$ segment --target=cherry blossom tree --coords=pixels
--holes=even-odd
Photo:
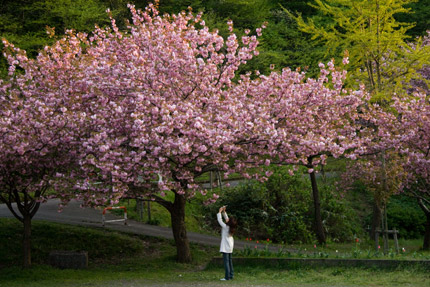
[[[233,32],[226,41],[215,32],[209,32],[201,16],[183,12],[177,15],[159,16],[157,10],[151,5],[144,11],[136,11],[132,5],[133,23],[127,32],[118,31],[113,20],[112,31],[97,29],[85,52],[85,75],[80,77],[79,82],[90,82],[95,92],[91,118],[92,134],[82,142],[84,157],[82,166],[88,175],[79,187],[83,190],[78,196],[88,204],[99,204],[100,198],[106,198],[109,190],[94,191],[94,183],[104,181],[116,197],[132,194],[152,198],[170,211],[179,262],[191,261],[185,224],[185,204],[196,192],[207,193],[194,183],[196,178],[208,171],[222,171],[227,175],[235,170],[245,174],[248,167],[270,163],[272,157],[285,164],[303,164],[308,166],[312,178],[314,167],[324,161],[327,155],[340,156],[360,145],[353,140],[356,133],[354,124],[359,106],[363,104],[363,91],[351,92],[341,89],[346,72],[336,70],[331,62],[328,69],[322,67],[320,79],[306,79],[304,74],[286,69],[280,74],[274,72],[268,77],[261,75],[253,79],[251,74],[241,75],[238,81],[234,81],[239,65],[244,64],[256,54],[257,38],[246,31],[241,46]],[[166,192],[174,193],[174,201],[169,201],[164,198]],[[317,190],[315,194],[317,215],[319,203]],[[152,187],[158,179],[157,188]],[[229,22],[230,32],[234,28]],[[262,29],[257,29],[258,36]]]
[[[24,231],[24,266],[29,267],[31,263],[31,220],[39,208],[40,204],[46,197],[52,181],[60,174],[78,168],[76,141],[81,135],[82,129],[79,123],[85,119],[73,110],[74,99],[67,93],[67,89],[56,75],[61,74],[60,70],[64,71],[61,65],[67,65],[68,59],[64,58],[55,63],[51,62],[45,65],[46,55],[40,54],[37,60],[31,60],[27,58],[26,53],[4,40],[2,41],[6,48],[5,55],[10,63],[9,78],[0,82],[0,201],[5,203],[15,217],[23,223]]]
[[[389,108],[381,108],[372,114],[374,128],[373,139],[363,146],[362,160],[355,163],[348,173],[348,180],[357,179],[363,180],[373,193],[378,209],[374,214],[380,214],[393,193],[405,192],[417,199],[420,206],[426,215],[427,221],[423,247],[428,249],[430,245],[430,211],[429,206],[430,202],[429,189],[430,185],[429,170],[430,164],[429,149],[430,151],[429,125],[430,107],[428,95],[424,93],[416,93],[402,97],[394,97]],[[376,229],[380,224],[381,217],[379,216],[374,224]],[[382,227],[387,230],[386,217]],[[421,91],[425,91],[421,84],[417,88]]]
[[[408,173],[408,177],[404,185],[404,190],[411,194],[417,199],[420,206],[427,218],[423,248],[430,249],[430,104],[428,95],[424,94],[415,94],[413,99],[396,99],[393,107],[399,115],[395,126],[397,133],[393,133],[399,152],[406,157],[403,167]]]
[[[196,178],[209,171],[222,171],[226,174],[237,171],[245,175],[248,168],[275,162],[286,164],[299,164],[307,166],[311,175],[320,243],[325,241],[319,210],[318,192],[315,179],[315,167],[325,162],[326,157],[347,155],[361,145],[355,141],[359,107],[363,105],[364,91],[351,92],[341,88],[347,72],[335,70],[334,64],[330,62],[327,69],[322,65],[319,79],[306,79],[305,74],[285,69],[280,73],[273,72],[270,76],[246,74],[236,77],[238,68],[259,53],[256,49],[261,28],[253,36],[247,29],[240,42],[233,32],[233,24],[229,22],[230,36],[225,40],[215,31],[209,31],[199,13],[193,16],[192,11],[160,16],[152,4],[143,11],[137,11],[131,4],[132,22],[125,31],[119,31],[113,18],[111,28],[96,28],[91,35],[68,31],[65,37],[41,52],[36,60],[29,60],[17,51],[10,58],[12,78],[1,84],[2,99],[5,103],[12,97],[19,103],[22,96],[33,97],[36,104],[25,109],[15,108],[17,104],[8,104],[0,131],[9,138],[14,126],[22,126],[28,142],[35,146],[32,150],[39,150],[41,142],[43,152],[35,154],[44,159],[32,158],[27,161],[33,164],[46,162],[50,164],[49,175],[39,180],[37,186],[49,184],[64,204],[74,198],[81,200],[84,205],[98,205],[115,204],[123,196],[149,197],[166,208],[171,214],[172,229],[177,248],[177,261],[190,263],[191,257],[185,223],[185,205],[197,192],[206,193],[196,182]],[[31,121],[16,115],[16,125],[8,119],[9,115],[28,110]],[[11,140],[0,147],[7,157],[6,150],[20,147]],[[13,163],[25,163],[24,157],[14,156]],[[166,200],[165,194],[169,192],[173,193],[173,201]],[[13,74],[16,65],[25,72]],[[52,134],[48,141],[42,137],[45,133]],[[207,201],[212,202],[218,197],[214,195]],[[23,170],[19,176],[26,178]],[[43,110],[45,106],[53,110]]]
[[[426,215],[427,220],[423,245],[423,249],[430,250],[430,160],[429,153],[430,149],[429,130],[429,98],[428,100],[429,90],[428,82],[430,79],[430,65],[426,65],[418,71],[422,76],[422,81],[415,81],[411,83],[412,90],[420,93],[416,99],[412,101],[408,101],[406,106],[399,101],[397,102],[397,106],[404,106],[398,110],[402,116],[402,121],[409,130],[407,141],[403,141],[406,145],[400,145],[404,147],[404,153],[408,154],[408,160],[405,166],[409,173],[408,183],[409,187],[408,190],[412,191],[413,196],[417,198],[420,206]],[[430,31],[427,31],[427,35],[423,39],[422,45],[430,47]]]
[[[348,162],[346,172],[342,175],[341,186],[344,190],[348,190],[354,181],[360,181],[364,183],[373,196],[373,213],[372,224],[370,232],[371,238],[374,238],[375,232],[377,228],[387,229],[386,208],[388,202],[391,195],[400,192],[405,178],[406,174],[402,166],[403,159],[398,153],[397,149],[398,141],[394,138],[397,133],[397,120],[395,115],[391,109],[374,104],[368,103],[368,117],[366,121],[360,121],[361,125],[368,127],[366,134],[364,134],[368,139],[361,147],[360,151],[357,155],[358,160],[353,162]]]
[[[73,199],[81,199],[84,205],[97,205],[116,204],[121,196],[129,195],[149,197],[166,207],[171,214],[173,231],[178,251],[178,262],[189,262],[191,258],[185,226],[185,204],[198,191],[205,193],[195,182],[195,178],[208,171],[223,171],[227,173],[250,165],[245,147],[251,136],[244,120],[251,117],[246,109],[241,109],[248,95],[233,82],[238,67],[257,54],[257,36],[245,34],[240,45],[229,21],[231,35],[225,41],[216,31],[210,32],[199,14],[194,16],[192,12],[160,16],[154,6],[150,5],[143,11],[137,11],[130,4],[133,20],[126,31],[119,31],[113,18],[111,28],[96,28],[91,36],[67,30],[65,37],[43,50],[35,60],[29,60],[23,52],[4,40],[10,65],[10,78],[1,83],[2,127],[2,182],[2,200],[11,204],[22,198],[9,191],[22,182],[24,197],[31,199],[30,219],[36,212],[46,190],[51,187],[64,204]],[[174,194],[174,202],[164,199],[167,191]],[[154,190],[153,182],[162,177]],[[34,181],[26,180],[30,171]],[[215,194],[208,202],[216,200]]]
[[[254,153],[266,156],[265,164],[276,163],[280,164],[301,165],[307,167],[310,176],[314,203],[316,235],[319,242],[324,243],[326,239],[322,220],[319,193],[316,178],[316,168],[320,165],[324,165],[328,156],[339,157],[343,156],[354,158],[361,152],[361,145],[371,138],[367,136],[357,136],[360,130],[364,133],[365,127],[360,126],[360,121],[366,120],[368,113],[364,103],[368,97],[364,90],[354,91],[343,89],[343,85],[346,75],[346,71],[336,68],[332,60],[327,66],[320,64],[321,71],[318,79],[306,78],[305,73],[284,68],[281,73],[272,72],[270,76],[260,76],[257,80],[249,81],[249,93],[254,99],[253,105],[259,104],[260,115],[255,121],[265,122],[264,130],[258,130],[259,124],[253,134],[259,134],[260,138],[258,149],[262,147],[262,142],[266,142],[264,149]],[[346,57],[344,63],[348,62]]]
[[[347,163],[347,171],[342,175],[342,180],[340,186],[343,190],[349,190],[352,183],[358,181],[364,184],[373,197],[373,214],[370,232],[370,238],[375,239],[376,230],[388,230],[387,205],[392,195],[397,194],[401,192],[406,179],[407,173],[403,167],[405,158],[399,154],[395,146],[384,146],[383,148],[377,149],[369,149],[368,154],[361,154],[357,161]],[[384,237],[384,253],[388,252],[388,233],[381,233]],[[375,141],[377,140],[377,136],[375,136]]]
[[[415,92],[419,92],[429,94],[430,92],[429,84],[430,78],[430,65],[427,63],[420,68],[417,72],[417,74],[421,76],[416,79],[412,79],[408,84],[409,84],[407,91],[411,94]],[[416,50],[424,48],[429,49],[430,47],[430,30],[428,30],[427,35],[422,38],[422,40],[417,43],[411,43],[412,50]]]
[[[228,173],[250,165],[245,147],[251,135],[243,121],[250,116],[245,109],[240,109],[247,97],[233,81],[238,67],[256,54],[257,36],[243,36],[241,45],[233,33],[225,40],[215,32],[210,32],[199,14],[195,16],[190,12],[183,12],[177,15],[159,15],[152,4],[143,11],[137,11],[130,4],[133,20],[126,31],[119,31],[112,18],[112,29],[96,29],[90,38],[80,41],[86,45],[75,58],[68,77],[72,79],[67,87],[86,99],[85,106],[81,108],[87,113],[86,124],[90,128],[88,133],[80,139],[81,170],[83,177],[77,178],[74,191],[61,195],[65,203],[72,198],[81,199],[87,205],[114,204],[121,196],[133,196],[151,198],[166,208],[171,213],[172,229],[177,248],[177,261],[188,263],[191,259],[185,224],[185,204],[196,192],[207,193],[194,182],[196,178],[208,171],[222,171]],[[171,202],[164,197],[170,191],[175,199]],[[66,53],[62,47],[58,53]],[[231,21],[228,26],[233,30]],[[216,196],[208,200],[215,201]]]

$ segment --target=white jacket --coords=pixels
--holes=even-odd
[[[224,223],[221,217],[221,213],[217,213],[217,218],[219,223],[222,228],[221,233],[221,237],[220,252],[225,253],[233,253],[234,241],[233,235],[232,237],[229,232],[230,227]],[[227,222],[228,217],[226,213],[224,211],[223,213],[224,218]]]

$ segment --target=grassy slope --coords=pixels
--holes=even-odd
[[[178,264],[174,262],[175,248],[172,241],[155,238],[118,233],[110,231],[34,221],[33,232],[33,268],[26,270],[20,268],[21,226],[18,221],[11,219],[0,219],[0,286],[41,286],[45,287],[58,286],[224,286],[225,282],[219,281],[223,274],[222,266],[204,267],[217,252],[217,248],[191,244],[194,260],[193,264]],[[235,280],[229,283],[230,286],[278,286],[287,284],[293,286],[430,286],[430,275],[426,271],[417,269],[385,270],[332,268],[300,269],[285,270],[261,267],[247,267],[237,266]],[[89,268],[85,270],[58,270],[44,264],[50,250],[66,250],[86,250],[89,254]]]
[[[163,260],[171,261],[172,257],[176,253],[173,241],[154,237],[150,237],[120,233],[100,228],[88,228],[41,221],[33,221],[32,236],[32,262],[38,264],[46,264],[50,250],[73,250],[77,251],[82,250],[88,251],[89,261],[90,267],[95,267],[106,264],[117,263],[126,263],[131,260],[146,260],[149,258],[155,258],[163,264]],[[0,268],[8,266],[17,265],[21,264],[21,249],[22,227],[21,223],[14,219],[0,219]],[[200,264],[202,260],[206,261],[214,255],[216,248],[212,247],[202,247],[194,249],[196,264]],[[200,250],[207,256],[200,258]]]

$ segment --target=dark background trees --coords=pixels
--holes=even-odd
[[[255,1],[245,0],[211,0],[207,1],[197,0],[176,1],[172,0],[160,0],[159,7],[161,12],[176,13],[191,6],[195,12],[203,11],[205,19],[209,27],[219,29],[222,34],[227,32],[226,19],[232,19],[237,33],[242,33],[245,28],[254,29],[260,26],[264,21],[268,22],[259,47],[260,56],[250,62],[247,68],[251,70],[259,70],[264,73],[268,72],[271,64],[275,64],[275,69],[287,66],[293,68],[299,67],[304,68],[309,67],[310,72],[317,72],[316,65],[318,60],[322,60],[325,50],[324,46],[313,44],[308,35],[299,31],[294,20],[285,13],[284,9],[294,13],[298,11],[304,18],[311,17],[325,22],[323,15],[315,9],[308,5],[308,1],[272,0],[259,0]],[[122,0],[80,0],[76,1],[64,0],[23,0],[19,1],[11,0],[0,0],[0,35],[21,48],[26,50],[31,57],[35,57],[39,49],[52,42],[46,31],[46,26],[54,27],[58,35],[62,34],[65,29],[75,29],[79,31],[92,31],[95,24],[105,27],[110,21],[105,9],[110,8],[119,28],[124,28],[125,20],[130,18],[129,12],[126,6],[128,2],[134,3],[138,9],[144,7],[151,1],[143,0],[128,1]],[[413,37],[424,35],[429,23],[430,15],[430,0],[424,0],[410,4],[413,14],[396,15],[397,20],[407,22],[417,22],[416,26],[407,33]],[[3,55],[0,59],[1,76],[6,74],[6,63]]]

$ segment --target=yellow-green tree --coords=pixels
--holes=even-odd
[[[423,47],[420,43],[421,39],[414,39],[414,45],[412,45],[406,33],[410,29],[415,25],[398,21],[393,17],[400,13],[410,13],[410,9],[405,8],[406,5],[417,1],[414,0],[315,0],[315,4],[310,4],[325,15],[324,17],[304,19],[301,15],[294,16],[301,30],[312,35],[312,39],[324,42],[327,48],[327,53],[333,56],[339,56],[348,50],[350,61],[348,69],[352,75],[348,84],[353,86],[363,82],[376,100],[389,99],[394,92],[398,93],[405,90],[404,84],[421,75],[415,72],[421,68],[424,63],[428,63],[430,55],[427,47]]]

